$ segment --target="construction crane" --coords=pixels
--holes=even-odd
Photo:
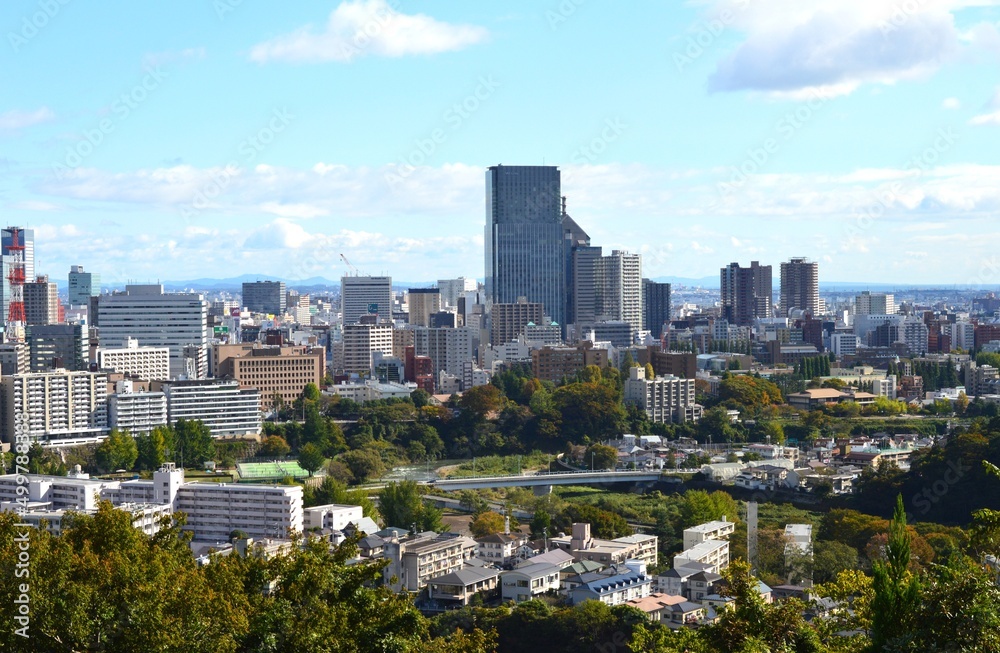
[[[342,260],[349,269],[353,272],[355,276],[360,276],[360,272],[359,272],[358,268],[351,263],[343,253],[338,254]]]

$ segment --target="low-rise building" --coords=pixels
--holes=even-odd
[[[327,504],[303,509],[303,527],[307,530],[313,529],[342,531],[350,524],[358,524],[363,518],[363,510],[361,506],[331,504]]]
[[[590,524],[586,523],[573,523],[572,536],[563,536],[551,538],[549,546],[561,549],[569,553],[578,561],[587,560],[598,562],[605,566],[620,564],[633,559],[639,560],[650,566],[657,565],[657,548],[658,538],[653,535],[640,534],[613,540],[598,539],[590,537]]]
[[[520,548],[530,540],[525,533],[496,533],[476,540],[478,547],[477,557],[491,564],[501,567],[509,566],[517,560]]]
[[[530,600],[548,592],[556,592],[560,589],[561,569],[558,565],[547,563],[532,563],[521,565],[513,570],[502,572],[501,577],[501,595],[503,602],[512,601],[519,603]]]
[[[241,389],[237,380],[186,380],[152,383],[151,390],[163,392],[167,399],[169,424],[176,424],[179,420],[200,421],[211,429],[213,437],[228,437],[260,434],[262,427],[262,417],[260,409],[260,393],[255,389]]]
[[[475,555],[477,548],[476,542],[470,538],[448,533],[439,534],[431,532],[414,535],[404,538],[390,536],[382,538],[385,542],[383,554],[390,562],[384,573],[384,578],[394,591],[418,592],[425,588],[430,580],[463,569]],[[390,583],[392,578],[396,579],[396,583]]]
[[[432,601],[437,601],[443,603],[448,607],[467,606],[475,595],[480,594],[484,600],[490,600],[497,592],[500,575],[498,570],[489,568],[467,567],[431,579],[428,583],[428,598]]]
[[[716,540],[712,539],[701,542],[683,551],[674,557],[673,564],[675,568],[687,566],[691,563],[700,563],[708,566],[708,570],[714,573],[718,573],[729,566],[729,542],[724,540]]]
[[[589,578],[568,592],[568,599],[574,606],[589,600],[597,600],[609,606],[622,605],[631,600],[644,598],[651,593],[652,578],[647,575],[645,565],[636,561],[631,561],[622,568],[612,568],[612,572],[607,575],[600,574],[595,578]]]

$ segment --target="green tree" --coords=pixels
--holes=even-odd
[[[418,409],[428,405],[430,400],[430,394],[425,390],[421,388],[418,388],[411,393],[411,399],[414,405]]]
[[[876,560],[873,564],[873,586],[871,641],[871,652],[882,652],[893,640],[903,637],[912,630],[914,618],[919,605],[921,588],[919,578],[909,572],[910,556],[910,541],[902,495],[898,495],[894,518],[890,521],[888,541],[886,547],[885,560]]]
[[[187,466],[195,466],[199,467],[206,461],[213,459],[215,455],[215,444],[209,427],[200,421],[191,421],[180,419],[175,425],[174,430],[176,434],[176,445],[180,460]]]
[[[315,471],[323,467],[326,460],[321,450],[315,444],[309,443],[301,448],[299,453],[298,460],[299,465],[308,472],[311,477]]]
[[[308,401],[316,402],[320,400],[321,396],[321,392],[316,384],[309,382],[304,388],[301,395],[302,398]]]
[[[613,447],[599,443],[590,446],[586,451],[584,459],[584,464],[591,464],[595,470],[612,470],[617,467],[618,459],[618,451]]]
[[[272,458],[282,458],[290,454],[291,448],[283,437],[275,435],[264,438],[257,453],[260,456]]]
[[[858,551],[850,546],[840,542],[819,540],[815,544],[813,567],[813,580],[817,583],[825,583],[835,580],[840,573],[844,571],[858,568]]]
[[[573,383],[557,388],[553,394],[553,404],[560,414],[563,434],[570,442],[581,443],[588,437],[592,440],[600,440],[620,435],[625,421],[626,414],[617,391],[607,383]]]
[[[530,523],[530,536],[534,539],[540,539],[545,535],[552,535],[552,521],[550,513],[545,510],[536,510]]]
[[[379,454],[375,451],[368,448],[349,451],[340,455],[337,459],[349,468],[357,483],[364,483],[371,479],[380,477],[386,472],[386,466]]]
[[[138,449],[135,439],[128,433],[115,429],[100,443],[95,452],[95,458],[99,468],[106,472],[110,472],[119,469],[131,470],[134,466],[138,457]]]
[[[680,520],[682,528],[687,528],[710,521],[726,520],[734,522],[739,518],[739,504],[727,493],[720,491],[709,493],[703,490],[690,490],[685,493],[680,508]]]
[[[158,470],[166,462],[169,448],[165,432],[169,433],[171,442],[173,439],[170,427],[155,427],[147,434],[140,435],[136,438],[137,456],[137,469],[153,471]]]
[[[421,497],[420,487],[413,481],[401,481],[387,484],[379,493],[379,508],[384,520],[384,527],[392,526],[409,529],[415,526],[419,529],[433,531],[441,530],[441,513],[436,509],[424,503]]]

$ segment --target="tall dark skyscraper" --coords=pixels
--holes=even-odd
[[[732,263],[720,271],[720,280],[722,316],[732,324],[743,326],[750,326],[756,318],[768,318],[772,316],[772,266],[762,266],[754,260],[749,267],[740,267],[738,263]]]
[[[560,172],[555,166],[498,166],[488,168],[486,175],[485,282],[487,302],[513,304],[521,297],[544,305],[545,314],[560,325],[565,322],[567,263],[564,236]]]
[[[671,284],[655,282],[648,279],[642,279],[643,299],[643,329],[650,331],[653,336],[659,338],[662,334],[664,323],[669,322],[671,311]]]
[[[818,263],[812,262],[805,258],[791,258],[790,261],[782,263],[780,267],[780,309],[783,317],[787,317],[792,309],[808,311],[814,317],[822,314],[819,292],[818,274]]]

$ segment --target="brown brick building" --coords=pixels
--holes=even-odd
[[[604,349],[594,349],[590,343],[583,343],[574,347],[547,347],[531,352],[533,373],[536,378],[557,382],[564,377],[574,375],[588,365],[596,365],[604,369],[608,364],[608,351]]]
[[[239,382],[241,389],[257,388],[260,392],[262,410],[273,409],[275,395],[280,395],[285,403],[292,403],[300,396],[307,384],[313,383],[320,387],[326,372],[326,353],[324,347],[294,346],[262,346],[251,343],[218,345],[214,347],[213,371],[215,377],[230,378]]]

